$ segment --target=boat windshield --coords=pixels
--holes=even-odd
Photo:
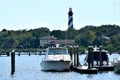
[[[67,50],[65,49],[51,49],[48,51],[48,55],[56,55],[67,54]]]

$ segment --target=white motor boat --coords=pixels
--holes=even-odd
[[[67,48],[59,47],[55,48],[57,47],[53,48],[48,48],[46,54],[41,63],[41,66],[42,70],[47,71],[52,71],[50,70],[59,71],[69,70],[72,62],[70,61],[72,61],[68,52]]]
[[[114,60],[114,70],[116,73],[120,73],[120,57],[118,58],[115,59],[117,60]]]

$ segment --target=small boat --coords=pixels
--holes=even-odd
[[[115,59],[117,60],[114,60],[114,70],[116,73],[120,73],[120,57],[118,58]]]
[[[101,55],[100,52],[100,48],[96,46],[94,47],[93,48],[92,54],[87,51],[86,50],[87,55],[86,53],[86,59],[85,57],[86,62],[88,62],[93,63],[93,67],[103,65],[101,66],[105,65],[109,65],[110,64],[109,61],[108,53],[109,53],[107,50],[101,49]]]
[[[41,69],[45,71],[60,71],[69,70],[72,62],[71,58],[68,52],[67,48],[59,47],[55,47],[53,48],[48,48],[46,54],[41,63]]]

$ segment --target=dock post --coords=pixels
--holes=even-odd
[[[20,56],[20,52],[19,51],[18,56]]]
[[[94,47],[90,46],[88,48],[88,69],[92,68],[93,66],[93,48]]]
[[[92,65],[91,63],[93,69],[93,46],[91,46],[91,61]]]
[[[29,57],[31,55],[29,51]]]
[[[73,49],[72,51],[72,46],[69,47],[69,53],[72,61],[72,55]]]
[[[102,65],[102,46],[99,47],[100,49],[99,57],[100,61],[100,68]]]
[[[72,61],[73,63],[74,52],[73,54],[74,50],[72,45],[71,50],[71,55]]]
[[[9,52],[6,52],[6,55],[9,56],[10,56]]]
[[[88,48],[88,69],[90,69],[90,45]]]
[[[13,75],[15,71],[15,51],[14,49],[11,53],[11,75]]]
[[[77,45],[77,68],[79,65],[79,49],[78,51],[79,47]]]
[[[77,47],[75,46],[73,47],[74,51],[74,66],[77,66]]]

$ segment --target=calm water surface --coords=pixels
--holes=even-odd
[[[82,74],[75,72],[72,71],[68,72],[47,72],[41,71],[40,63],[42,59],[43,56],[35,55],[30,56],[26,55],[17,56],[16,54],[16,70],[14,75],[12,77],[11,74],[11,57],[0,57],[0,80],[120,80],[120,74],[117,74],[113,72],[115,71],[104,72],[100,72],[97,74],[87,75],[89,74]],[[119,56],[117,55],[113,55],[113,53],[110,57],[111,62],[113,59],[114,58]],[[83,59],[85,55],[81,55],[83,56],[80,56],[80,62],[82,63],[84,62]]]

